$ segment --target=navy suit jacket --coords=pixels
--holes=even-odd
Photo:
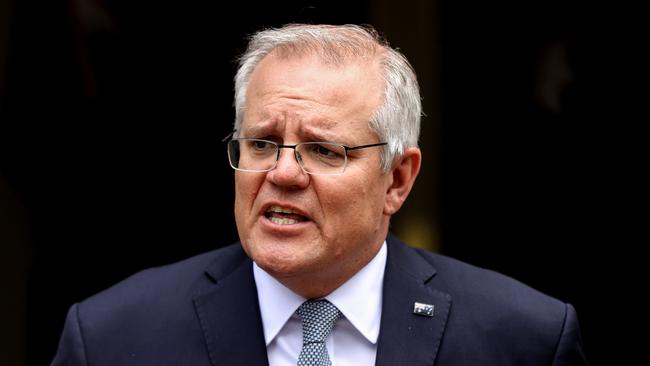
[[[429,365],[478,366],[585,365],[576,313],[571,305],[556,300],[503,275],[469,265],[447,257],[411,248],[389,235],[381,322],[376,365]],[[268,365],[266,350],[251,262],[238,243],[175,264],[143,271],[110,288],[70,307],[57,354],[51,365],[90,365],[94,366],[145,365]],[[433,317],[413,314],[414,302],[434,305]]]

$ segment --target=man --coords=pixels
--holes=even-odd
[[[176,264],[144,271],[70,308],[54,365],[531,365],[585,365],[574,308],[504,276],[431,253],[410,248],[388,233],[390,217],[397,212],[407,197],[420,169],[421,153],[417,146],[421,109],[417,80],[405,57],[380,41],[374,31],[355,26],[292,25],[255,34],[241,60],[235,81],[236,124],[227,148],[230,162],[235,171],[235,217],[241,242]]]

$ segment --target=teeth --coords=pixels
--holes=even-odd
[[[286,218],[282,218],[272,217],[270,219],[273,223],[281,225],[288,225],[295,224],[299,221],[292,219]]]
[[[279,206],[271,206],[268,211],[280,213],[293,214],[298,214],[300,213],[293,210]]]

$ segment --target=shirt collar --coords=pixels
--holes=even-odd
[[[306,299],[290,290],[262,269],[254,262],[253,265],[253,272],[258,294],[258,299],[266,345],[269,345],[296,310]]]
[[[354,327],[371,343],[376,344],[378,337],[381,317],[383,280],[387,254],[387,246],[385,240],[379,251],[371,261],[346,282],[325,298],[335,305]],[[254,263],[253,269],[258,295],[258,299],[266,345],[270,344],[296,310],[306,299],[290,290]]]

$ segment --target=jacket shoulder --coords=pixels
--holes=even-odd
[[[431,286],[450,294],[452,301],[449,323],[447,327],[446,338],[449,343],[456,344],[469,343],[486,345],[485,353],[510,354],[540,360],[547,360],[551,365],[558,342],[565,330],[567,319],[575,312],[570,305],[537,290],[515,279],[494,271],[478,267],[443,255],[417,250],[418,254],[435,267],[437,273],[430,281]]]
[[[419,255],[434,266],[437,272],[432,282],[437,286],[449,293],[458,301],[462,299],[474,299],[485,310],[491,309],[495,312],[508,312],[514,315],[518,314],[542,321],[563,318],[567,305],[563,302],[513,278],[492,270],[483,268],[452,258],[439,254],[425,251],[417,250]]]
[[[117,319],[122,319],[126,322],[133,321],[137,322],[146,319],[153,319],[157,316],[163,316],[168,319],[174,313],[179,314],[179,310],[192,307],[192,298],[195,293],[214,283],[214,279],[210,277],[208,271],[215,268],[225,270],[240,263],[247,258],[240,245],[237,243],[192,257],[175,263],[143,270],[92,296],[79,303],[79,313],[80,319],[98,326],[113,322]]]
[[[480,364],[480,357],[502,359],[502,364],[527,364],[514,362],[512,360],[539,360],[541,364],[552,364],[555,351],[567,328],[572,326],[573,309],[570,305],[537,290],[515,279],[489,269],[482,268],[439,254],[410,247],[393,238],[389,242],[389,259],[392,251],[393,265],[400,266],[401,273],[426,273],[430,274],[424,285],[433,290],[449,295],[451,304],[442,345],[443,355],[456,354],[450,350],[462,345],[471,345],[478,347],[472,357],[476,357],[476,364]],[[572,342],[579,338],[573,337]]]
[[[447,293],[457,299],[472,298],[480,299],[483,303],[493,303],[497,306],[508,308],[515,308],[520,307],[531,310],[543,308],[546,313],[549,308],[563,311],[566,304],[525,284],[520,281],[496,271],[476,266],[438,253],[411,247],[392,236],[389,239],[389,250],[394,252],[392,256],[408,272],[416,271],[413,267],[429,267],[426,271],[433,273],[429,283],[439,290]]]

